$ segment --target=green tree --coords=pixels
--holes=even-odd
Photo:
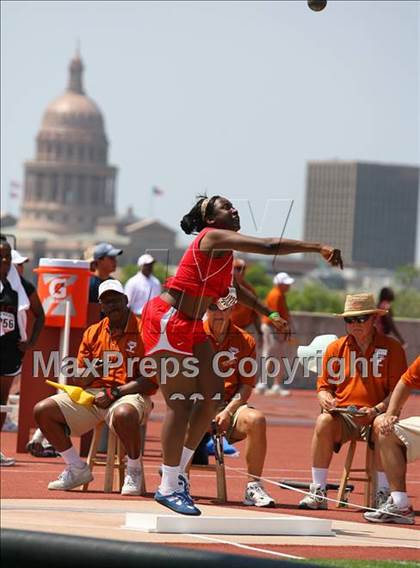
[[[395,299],[392,305],[392,311],[394,316],[399,317],[416,318],[420,318],[420,292],[416,290],[411,288],[407,288],[399,291],[395,295]]]
[[[257,296],[261,299],[264,300],[272,286],[272,278],[268,275],[264,266],[258,263],[256,263],[248,266],[245,275],[245,279],[255,288]]]
[[[333,291],[323,285],[315,283],[305,284],[302,290],[291,288],[287,295],[287,303],[290,311],[296,311],[319,312],[324,313],[341,313],[344,305],[344,294],[339,292]]]
[[[416,268],[415,266],[411,265],[405,265],[397,268],[395,276],[397,281],[405,288],[411,288],[415,280],[420,277],[420,268]]]

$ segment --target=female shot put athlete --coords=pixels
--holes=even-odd
[[[281,333],[288,333],[287,323],[276,313],[272,313],[253,296],[248,290],[233,282],[233,251],[271,255],[281,255],[304,252],[318,252],[330,265],[342,267],[340,250],[323,244],[275,238],[258,238],[239,234],[240,222],[238,213],[229,199],[219,196],[208,197],[200,196],[194,207],[181,221],[181,226],[186,234],[198,233],[181,260],[175,276],[167,279],[165,291],[146,305],[143,311],[143,338],[146,356],[151,356],[156,361],[162,392],[166,401],[167,409],[162,430],[163,463],[161,484],[155,495],[156,501],[177,512],[189,515],[199,515],[200,511],[195,506],[189,494],[188,483],[183,473],[195,450],[211,422],[223,397],[223,380],[213,369],[213,349],[203,329],[202,317],[211,303],[217,303],[221,309],[230,307],[237,301],[254,308],[259,313],[271,318]],[[198,370],[197,376],[193,379],[185,370],[187,357],[195,357]],[[165,372],[169,358],[173,361],[170,366],[170,379]],[[180,371],[174,376],[174,368]]]

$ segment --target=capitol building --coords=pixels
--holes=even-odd
[[[45,110],[36,140],[35,158],[24,163],[24,191],[21,213],[18,219],[6,213],[1,214],[2,232],[15,236],[17,249],[31,259],[31,266],[37,266],[40,257],[72,258],[82,258],[85,250],[98,242],[107,241],[125,250],[120,264],[136,262],[138,256],[146,251],[162,251],[171,250],[171,259],[167,259],[167,254],[153,252],[154,256],[165,262],[177,262],[181,251],[175,250],[175,231],[156,219],[140,218],[130,207],[124,216],[116,214],[116,203],[118,168],[108,162],[109,143],[103,115],[97,104],[86,93],[83,82],[84,65],[78,52],[70,62],[67,88],[64,93],[50,103]]]

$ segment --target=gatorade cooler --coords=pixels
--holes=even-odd
[[[65,319],[66,301],[70,300],[71,327],[78,328],[86,326],[90,274],[88,261],[63,259],[40,258],[39,267],[33,270],[38,274],[38,285],[37,289],[45,314],[45,326],[63,327]]]

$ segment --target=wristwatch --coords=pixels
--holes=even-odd
[[[110,391],[113,398],[115,400],[121,397],[120,387],[112,387]]]

